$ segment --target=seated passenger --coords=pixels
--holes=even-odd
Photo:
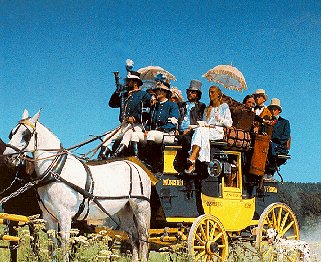
[[[158,144],[165,142],[166,143],[173,143],[175,139],[176,132],[178,128],[179,109],[177,104],[169,100],[171,94],[170,90],[169,85],[161,75],[156,78],[156,86],[154,90],[157,100],[155,105],[151,109],[150,131],[148,131],[147,136],[147,142],[150,141],[154,142]]]
[[[164,76],[158,75],[155,80],[156,84],[154,90],[156,98],[156,102],[151,108],[150,122],[147,128],[150,131],[140,132],[134,132],[132,136],[132,141],[142,141],[146,142],[146,146],[142,156],[146,163],[150,165],[153,172],[161,172],[163,167],[162,164],[162,150],[161,150],[163,143],[174,143],[178,126],[179,111],[177,103],[170,101],[171,94],[169,86],[169,83],[166,82]]]
[[[171,94],[171,101],[177,103],[180,108],[180,104],[182,104],[184,99],[182,94],[181,90],[180,90],[176,87],[172,87],[170,88]]]
[[[268,97],[266,94],[264,89],[257,89],[253,94],[255,101],[255,105],[254,110],[256,114],[256,115],[260,116],[264,109],[268,107],[264,104],[267,101]]]
[[[141,87],[143,83],[138,72],[129,71],[126,80],[126,87],[127,91],[125,95],[125,104],[121,113],[123,116],[120,115],[120,119],[123,119],[120,130],[112,137],[105,142],[99,157],[103,160],[105,152],[108,148],[108,143],[110,143],[112,139],[120,140],[120,143],[116,151],[112,153],[111,157],[118,157],[123,153],[124,149],[128,148],[130,143],[133,132],[138,131],[142,132],[144,128],[142,116],[142,107],[150,107],[151,95],[145,91],[141,90]],[[109,103],[110,107],[116,108],[121,106],[121,94],[116,91],[111,97]],[[138,148],[136,142],[132,142],[133,150],[136,156]]]
[[[280,165],[284,164],[286,160],[283,159],[281,160],[276,157],[281,154],[286,155],[289,151],[289,147],[288,142],[290,138],[290,125],[289,121],[281,117],[280,114],[282,112],[282,108],[280,105],[280,100],[277,98],[273,98],[270,105],[268,107],[271,112],[273,121],[274,122],[269,151],[268,156],[267,175],[266,179],[272,179],[275,171]]]
[[[272,116],[270,112],[264,103],[267,101],[268,97],[266,94],[264,89],[257,89],[255,93],[253,95],[255,100],[256,106],[255,104],[254,110],[256,114],[254,130],[254,133],[257,133],[266,135],[266,134],[270,135],[272,131],[272,129],[270,125],[269,124],[269,120],[270,122]]]
[[[185,170],[185,174],[191,174],[195,169],[195,162],[197,158],[202,162],[210,162],[210,140],[219,140],[223,139],[224,135],[224,127],[231,127],[233,122],[232,121],[231,115],[229,107],[226,103],[222,103],[222,93],[218,86],[211,86],[209,90],[210,105],[206,108],[204,114],[203,118],[204,122],[196,129],[194,134],[192,138],[191,147],[191,153],[189,159],[188,157],[189,168]]]
[[[232,113],[233,126],[239,129],[241,129],[245,131],[251,131],[253,128],[253,124],[255,116],[254,107],[255,103],[254,96],[252,95],[248,95],[243,99],[243,103],[241,105],[234,109]]]
[[[255,102],[254,95],[246,95],[248,96],[244,96],[246,97],[244,98],[242,103],[247,107],[254,111]]]
[[[202,120],[204,112],[206,105],[200,101],[202,94],[201,90],[202,84],[199,80],[191,80],[189,87],[186,89],[186,93],[188,101],[181,103],[180,111],[179,130],[178,142],[182,146],[182,150],[177,155],[175,164],[175,168],[178,172],[182,172],[186,167],[186,160],[189,155],[189,151],[191,146],[191,142],[194,131],[195,126]]]

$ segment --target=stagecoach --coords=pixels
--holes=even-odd
[[[298,222],[296,216],[289,206],[278,201],[278,188],[279,182],[276,180],[268,181],[263,178],[264,171],[259,175],[253,174],[253,165],[250,161],[254,149],[250,148],[245,153],[243,149],[228,145],[227,141],[211,141],[211,162],[207,164],[197,163],[195,172],[191,175],[184,174],[181,167],[182,163],[177,163],[182,149],[179,144],[163,144],[158,172],[152,172],[153,168],[144,163],[136,157],[125,158],[145,168],[152,182],[151,209],[151,227],[149,231],[150,250],[162,250],[180,244],[183,250],[187,251],[195,261],[227,261],[232,244],[238,241],[246,242],[263,261],[269,261],[276,255],[273,247],[265,232],[271,228],[282,238],[299,240],[300,236]],[[300,257],[298,253],[288,252],[287,256],[292,261]],[[280,155],[279,158],[288,160],[291,156]],[[88,164],[99,164],[95,161]],[[258,140],[263,136],[257,135]]]
[[[154,167],[147,164],[141,158],[130,156],[118,159],[89,161],[86,165],[91,166],[104,164],[118,160],[125,160],[135,164],[140,167],[148,174],[152,184],[151,201],[151,224],[149,232],[149,249],[158,251],[165,247],[171,247],[178,244],[196,261],[226,261],[234,241],[241,241],[250,245],[264,260],[272,259],[275,254],[273,247],[268,238],[266,233],[268,229],[273,229],[279,237],[296,240],[300,238],[297,218],[290,207],[278,201],[278,181],[265,181],[261,175],[255,175],[252,169],[259,168],[251,162],[254,149],[245,150],[230,145],[225,141],[211,141],[211,160],[209,164],[197,163],[195,173],[187,175],[182,172],[179,158],[182,149],[179,144],[162,144],[160,155],[155,152],[159,159],[156,173]],[[299,258],[300,254],[288,252],[287,257],[292,260]],[[19,219],[23,221],[28,218],[5,215],[10,219]],[[20,240],[7,236],[3,238],[12,241]]]

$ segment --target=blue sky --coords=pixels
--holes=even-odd
[[[20,118],[25,107],[33,114],[42,107],[41,122],[52,130],[61,140],[66,148],[85,140],[91,135],[97,135],[118,125],[118,110],[108,108],[108,100],[115,87],[112,71],[120,71],[120,76],[125,77],[125,61],[128,57],[135,62],[134,69],[152,65],[160,65],[178,78],[174,85],[185,91],[191,79],[200,79],[203,83],[203,101],[208,103],[207,93],[210,83],[201,76],[208,70],[219,64],[234,64],[246,78],[248,90],[242,92],[223,90],[227,94],[240,101],[247,95],[259,88],[265,89],[270,99],[274,97],[280,98],[283,109],[282,115],[290,121],[292,136],[291,160],[281,169],[285,181],[321,182],[320,120],[321,92],[321,2],[316,0],[304,1],[27,1],[0,1],[0,98],[2,103],[0,137],[6,141],[9,132]]]

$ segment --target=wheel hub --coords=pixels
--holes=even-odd
[[[218,243],[213,241],[207,241],[205,245],[206,247],[206,252],[209,254],[219,253]]]

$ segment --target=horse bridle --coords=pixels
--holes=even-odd
[[[19,129],[22,125],[26,127],[26,129],[23,134],[23,137],[26,144],[22,149],[20,149],[10,144],[6,144],[6,146],[11,148],[15,150],[18,154],[24,153],[24,151],[28,146],[34,134],[35,136],[35,150],[37,147],[37,140],[36,125],[29,121],[30,118],[26,118],[28,119],[23,119],[19,121],[17,126],[14,131],[13,133],[12,129],[9,135],[9,137],[10,141],[12,137],[17,133]],[[31,127],[33,131],[29,131],[31,130],[27,127]]]

